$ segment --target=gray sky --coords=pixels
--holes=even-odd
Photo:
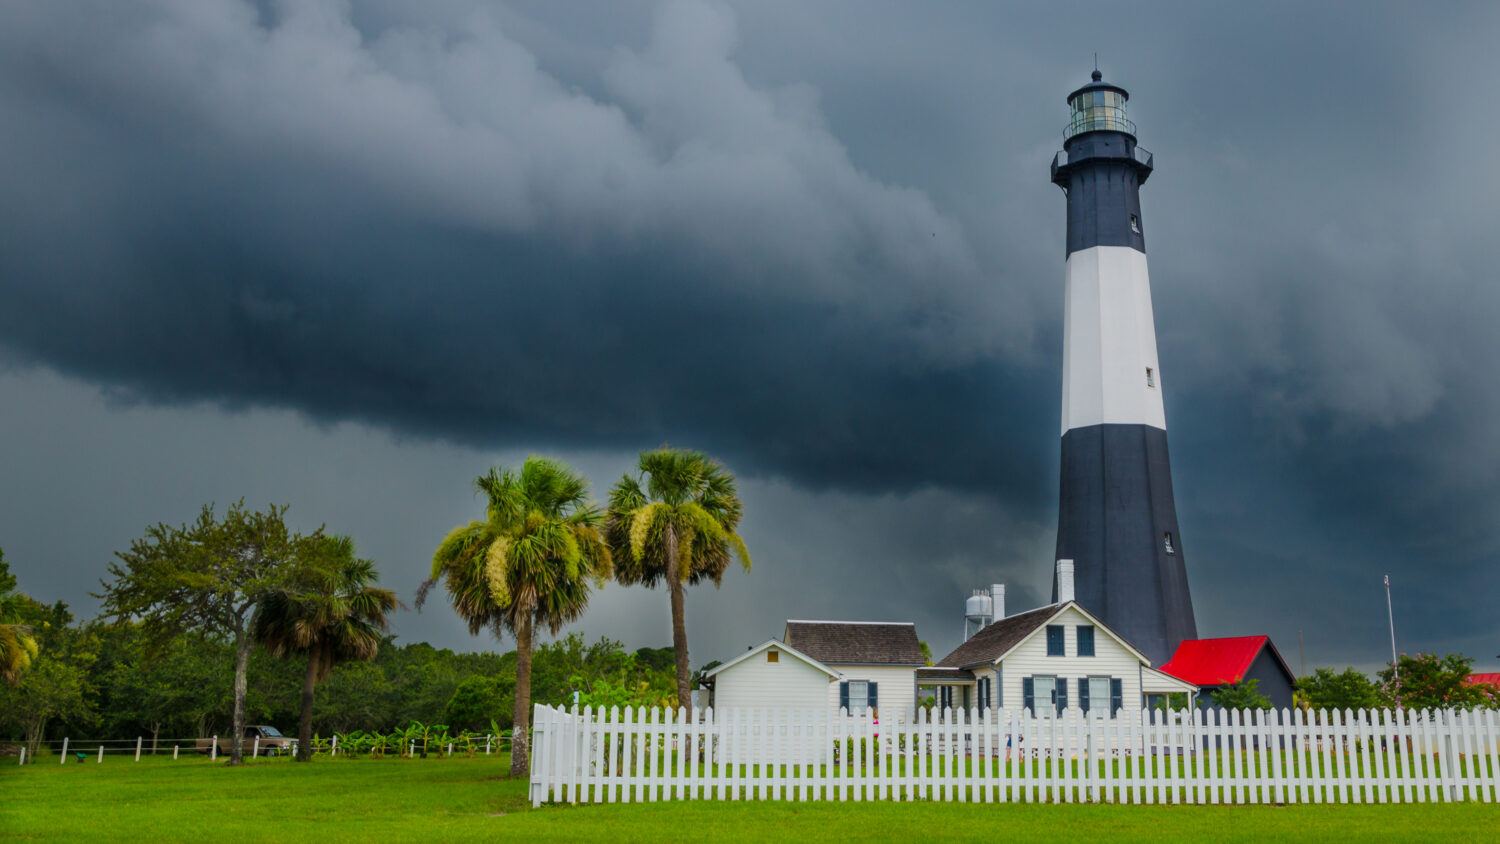
[[[1093,67],[1132,92],[1131,115],[1158,168],[1142,193],[1182,539],[1202,634],[1271,633],[1295,667],[1301,629],[1310,665],[1377,665],[1388,652],[1381,574],[1392,574],[1401,649],[1466,652],[1492,671],[1500,662],[1500,575],[1497,288],[1490,248],[1500,173],[1487,147],[1500,122],[1486,95],[1494,4],[1282,5],[1003,6],[991,3],[560,3],[151,1],[130,3],[56,1],[0,5],[0,543],[26,591],[89,611],[104,565],[149,523],[187,521],[205,501],[288,502],[298,523],[349,533],[408,598],[445,530],[480,513],[471,478],[539,451],[573,461],[603,492],[643,448],[669,443],[714,453],[741,477],[755,570],[688,595],[695,665],[778,634],[786,617],[912,620],[939,653],[957,643],[968,590],[1002,580],[1016,609],[1044,595],[1056,520],[1064,207],[1046,172],[1068,114],[1063,99]],[[670,642],[665,594],[609,587],[574,629],[640,646]],[[478,648],[443,604],[398,617],[400,637]]]

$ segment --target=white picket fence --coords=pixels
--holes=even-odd
[[[535,706],[530,781],[532,802],[619,802],[677,800],[930,800],[963,802],[1260,803],[1316,803],[1500,801],[1500,712],[1378,710],[1305,713],[1301,710],[1170,713],[1152,710],[1113,719],[1072,709],[1057,717],[993,710],[901,714],[881,722],[868,715],[806,710],[565,709]]]

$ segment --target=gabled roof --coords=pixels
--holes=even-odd
[[[811,657],[829,665],[875,665],[922,666],[926,664],[913,623],[787,620],[784,641]]]
[[[1500,687],[1500,673],[1475,673],[1469,675],[1465,682],[1468,685],[1477,685],[1486,684]]]
[[[992,662],[1016,646],[1061,611],[1061,606],[1051,605],[1006,617],[983,628],[938,662],[937,666],[960,668]]]
[[[1142,691],[1149,694],[1158,693],[1194,693],[1198,691],[1198,687],[1193,684],[1154,668],[1145,665],[1142,669]]]
[[[1199,686],[1212,686],[1239,683],[1264,648],[1268,648],[1276,662],[1289,678],[1296,678],[1267,635],[1256,636],[1230,637],[1208,639],[1184,640],[1169,661],[1160,667],[1161,671]]]
[[[785,653],[836,679],[842,676],[817,660],[791,647],[779,640],[771,639],[753,648],[736,658],[718,666],[706,673],[704,677],[712,677],[725,670],[759,654],[773,647],[780,651]]]
[[[1049,622],[1070,608],[1076,610],[1099,630],[1115,641],[1149,667],[1150,661],[1141,652],[1075,601],[1046,606],[1008,617],[985,627],[936,664],[946,667],[967,667],[993,663],[1003,658]]]

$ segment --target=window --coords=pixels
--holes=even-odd
[[[863,713],[868,707],[868,683],[864,681],[849,681],[849,691],[848,711],[852,714]]]
[[[1043,715],[1050,708],[1060,715],[1068,706],[1067,679],[1046,675],[1023,678],[1022,684],[1023,698],[1023,707],[1032,711],[1034,715]]]
[[[1086,679],[1088,691],[1088,699],[1092,702],[1092,706],[1099,710],[1107,710],[1109,701],[1111,697],[1111,678],[1092,676]]]
[[[1090,625],[1079,625],[1076,630],[1077,655],[1081,657],[1095,657],[1095,647],[1094,628]]]
[[[767,663],[779,663],[779,652],[775,650],[769,650],[767,653]]]
[[[1133,233],[1140,234],[1142,233],[1139,216],[1131,213],[1130,218],[1131,229]]]
[[[1155,388],[1156,384],[1154,370],[1152,367],[1146,367],[1146,383],[1149,388]]]
[[[1064,627],[1060,625],[1048,625],[1046,630],[1047,652],[1047,656],[1065,656],[1065,636]]]
[[[1033,710],[1034,714],[1039,714],[1042,708],[1049,704],[1055,705],[1056,699],[1056,678],[1049,676],[1039,676],[1033,678],[1034,688],[1034,697],[1035,705]]]
[[[1166,554],[1171,555],[1175,554],[1175,549],[1173,544],[1172,535],[1169,531],[1164,534],[1164,549]]]

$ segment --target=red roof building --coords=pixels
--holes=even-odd
[[[1465,681],[1467,685],[1477,685],[1486,684],[1500,687],[1500,673],[1475,673],[1470,675]]]
[[[1184,640],[1169,661],[1159,668],[1163,672],[1200,687],[1210,696],[1214,687],[1235,684],[1248,680],[1256,680],[1259,693],[1268,697],[1278,709],[1292,706],[1292,691],[1296,678],[1267,635]]]

